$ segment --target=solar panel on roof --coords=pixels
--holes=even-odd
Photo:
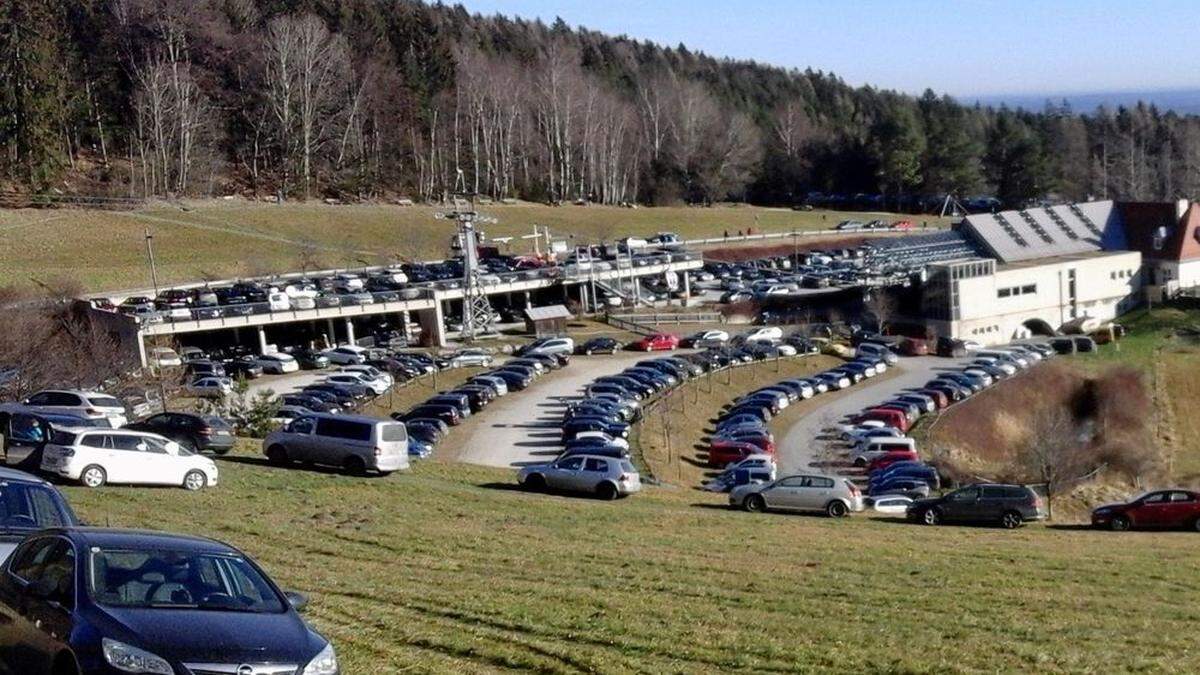
[[[1096,225],[1083,211],[1077,204],[1072,203],[1067,206],[1075,216],[1098,238],[1103,238],[1103,233]]]
[[[1055,242],[1044,229],[1032,216],[1027,210],[1021,210],[1017,212],[1023,219],[1046,244],[1054,244]]]
[[[1063,231],[1070,240],[1078,240],[1079,236],[1053,208],[1047,208],[1045,211],[1053,222]]]
[[[993,213],[993,218],[999,223],[1001,227],[1019,246],[1028,247],[1029,243],[1024,238],[1008,221],[1001,213]]]

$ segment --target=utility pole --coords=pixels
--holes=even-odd
[[[154,295],[156,299],[159,293],[158,283],[153,248],[152,244],[153,236],[148,225],[145,226],[145,239],[149,264],[152,280]]]
[[[451,219],[457,222],[457,238],[463,257],[463,321],[462,338],[469,342],[489,328],[493,320],[493,311],[480,278],[481,274],[479,267],[478,250],[480,234],[475,227],[476,223],[495,223],[495,219],[478,214],[474,209],[472,194],[470,203],[463,195],[454,197],[455,207],[453,211],[436,213],[435,217],[441,219]]]

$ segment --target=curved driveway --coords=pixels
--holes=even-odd
[[[903,357],[894,369],[900,371],[897,375],[879,380],[871,379],[845,391],[839,396],[818,407],[785,430],[777,430],[777,455],[780,475],[808,470],[815,463],[821,461],[821,438],[828,427],[842,422],[844,418],[907,390],[920,387],[939,372],[956,368],[968,360],[928,356],[924,357]]]

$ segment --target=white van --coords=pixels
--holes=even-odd
[[[916,444],[914,439],[907,437],[874,437],[863,439],[859,445],[859,450],[853,458],[853,462],[856,467],[866,466],[875,459],[893,451],[903,451],[916,452]]]
[[[284,291],[273,290],[268,293],[268,302],[270,311],[285,311],[290,310],[292,305],[290,297]]]

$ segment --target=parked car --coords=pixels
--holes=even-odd
[[[1200,531],[1200,492],[1182,489],[1172,489],[1147,492],[1126,502],[1107,504],[1093,510],[1091,520],[1093,527],[1122,531],[1132,529],[1150,529],[1185,528]]]
[[[1014,529],[1026,522],[1045,518],[1040,497],[1031,489],[1025,486],[996,484],[976,484],[953,491],[939,497],[915,501],[906,511],[908,519],[930,525],[955,522],[962,523],[996,523],[1007,529]]]
[[[40,469],[44,472],[78,482],[87,487],[94,488],[110,483],[156,485],[177,485],[193,491],[217,485],[219,471],[212,460],[185,449],[176,442],[154,433],[126,430],[82,429],[58,429],[43,451]]]
[[[0,482],[3,486],[3,516],[0,520],[0,562],[5,561],[21,541],[38,530],[55,527],[71,527],[79,525],[79,521],[66,499],[54,485],[37,476],[10,468],[0,467]],[[0,644],[5,644],[1,638]]]
[[[163,412],[124,427],[131,430],[151,432],[172,440],[192,452],[209,451],[219,455],[226,454],[233,446],[236,440],[234,429],[224,420],[217,416],[178,412]]]
[[[147,357],[148,362],[152,365],[160,367],[177,367],[182,365],[182,359],[176,351],[168,347],[156,347],[148,350]]]
[[[217,673],[337,675],[338,665],[332,645],[296,614],[306,601],[301,594],[282,592],[255,562],[231,546],[210,539],[156,532],[93,528],[59,528],[44,530],[25,540],[0,570],[0,645],[20,647],[0,649],[0,673]]]
[[[730,493],[729,502],[732,507],[738,507],[754,513],[770,509],[819,511],[831,517],[842,517],[851,512],[863,511],[862,491],[850,481],[842,477],[818,475],[792,475],[767,483],[746,485],[736,488]]]
[[[640,492],[640,476],[628,459],[590,455],[574,455],[558,459],[552,463],[523,466],[518,475],[518,483],[527,489],[534,490],[549,489],[594,494],[600,498],[610,500]]]
[[[255,358],[254,362],[266,373],[277,374],[284,374],[298,371],[301,368],[299,362],[292,355],[280,352],[261,355]]]
[[[715,438],[710,442],[707,462],[709,466],[723,468],[730,464],[738,462],[750,456],[762,453],[763,449],[756,443],[728,438]]]
[[[331,363],[329,358],[322,353],[311,349],[295,349],[290,352],[301,368],[306,370],[313,369],[322,369],[328,367]]]
[[[523,356],[535,354],[562,354],[569,355],[574,352],[574,340],[568,337],[549,337],[539,339],[519,349],[514,353],[518,356]]]
[[[437,361],[438,366],[442,368],[481,367],[486,367],[491,366],[494,360],[494,356],[490,353],[481,349],[466,349],[441,357]]]
[[[391,417],[400,421],[406,421],[412,418],[431,418],[439,420],[449,426],[456,426],[462,423],[463,419],[460,406],[452,404],[436,404],[428,403],[415,406],[406,413],[402,414],[396,413]]]
[[[358,415],[336,415],[313,413],[290,422],[280,429],[269,434],[262,442],[264,454],[273,464],[284,465],[296,461],[339,467],[353,475],[363,475],[369,470],[386,476],[394,471],[408,469],[408,436],[404,424],[390,420]]]
[[[702,490],[713,492],[728,492],[743,485],[771,482],[776,479],[774,464],[769,466],[742,468],[729,468],[703,485]]]
[[[222,398],[232,393],[233,389],[233,381],[227,377],[201,377],[184,386],[184,390],[189,394],[196,397],[207,398]]]
[[[653,351],[667,351],[675,349],[679,346],[679,338],[673,334],[661,333],[656,333],[645,336],[631,345],[631,349],[648,352]]]
[[[345,345],[326,350],[321,354],[329,360],[330,364],[345,365],[354,365],[364,363],[367,359],[367,349],[363,347],[355,345]]]
[[[693,348],[705,348],[723,345],[729,341],[730,337],[726,331],[713,329],[700,331],[683,339],[681,343],[685,346]]]
[[[124,405],[116,398],[107,394],[92,391],[76,390],[44,390],[31,395],[22,401],[22,406],[32,412],[55,412],[69,414],[90,419],[104,420],[115,429],[127,423],[127,415]]]
[[[621,343],[610,337],[597,337],[589,340],[581,345],[576,349],[577,353],[586,355],[601,354],[614,354],[621,350]]]

